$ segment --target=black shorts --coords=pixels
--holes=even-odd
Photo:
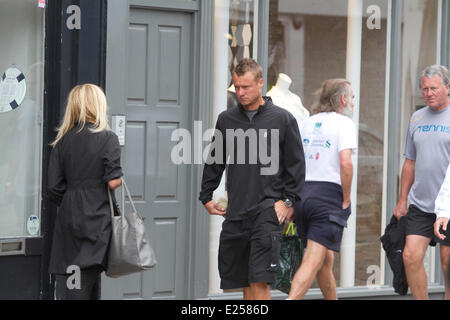
[[[243,220],[235,221],[226,220],[223,222],[219,248],[218,262],[219,272],[221,279],[221,289],[233,289],[247,287],[252,283],[266,283],[271,284],[275,282],[278,268],[280,250],[281,228],[274,207],[271,207],[262,211],[256,215]]]
[[[436,237],[434,233],[434,224],[436,220],[436,214],[422,211],[414,205],[410,205],[407,214],[402,218],[405,230],[405,235],[418,235],[426,237],[431,239],[430,246],[436,246],[436,242],[445,245],[450,246],[450,240],[448,234],[446,239],[441,240]]]
[[[306,182],[303,188],[301,196],[301,201],[296,204],[295,209],[295,219],[299,231],[299,235],[306,244],[308,239],[318,243],[333,251],[339,252],[341,244],[344,228],[347,227],[347,221],[351,213],[351,206],[343,211],[342,204],[343,199],[342,192],[342,187],[338,184],[326,182]]]

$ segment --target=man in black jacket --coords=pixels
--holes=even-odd
[[[219,247],[219,269],[222,289],[244,288],[244,299],[270,299],[270,284],[276,280],[280,248],[281,224],[293,218],[293,206],[299,199],[304,182],[304,154],[297,122],[289,112],[274,105],[270,98],[261,96],[263,85],[262,70],[258,63],[251,59],[243,59],[235,68],[233,78],[239,105],[220,114],[217,121],[210,156],[215,161],[207,161],[204,168],[201,190],[199,199],[204,205],[209,214],[224,216]],[[225,168],[227,171],[228,206],[226,210],[212,200],[213,192],[218,186]]]

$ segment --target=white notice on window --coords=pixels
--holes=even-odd
[[[40,224],[39,217],[36,215],[32,215],[28,218],[27,223],[27,227],[28,233],[33,236],[34,236],[38,235]]]
[[[10,111],[18,108],[23,101],[25,97],[26,91],[26,82],[24,74],[18,69],[14,67],[10,67],[2,75],[0,79],[0,113]]]

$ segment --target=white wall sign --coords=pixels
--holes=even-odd
[[[124,146],[125,145],[125,141],[126,121],[126,116],[124,115],[113,115],[112,118],[112,128],[113,132],[115,132],[118,137],[120,146]]]

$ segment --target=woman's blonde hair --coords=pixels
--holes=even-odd
[[[110,129],[108,121],[107,112],[108,107],[106,97],[102,89],[94,84],[85,84],[75,86],[71,91],[69,95],[64,118],[62,124],[57,130],[58,132],[55,141],[51,143],[54,148],[61,138],[77,124],[79,128],[78,132],[82,130],[87,122],[94,124],[90,129],[94,133]]]

